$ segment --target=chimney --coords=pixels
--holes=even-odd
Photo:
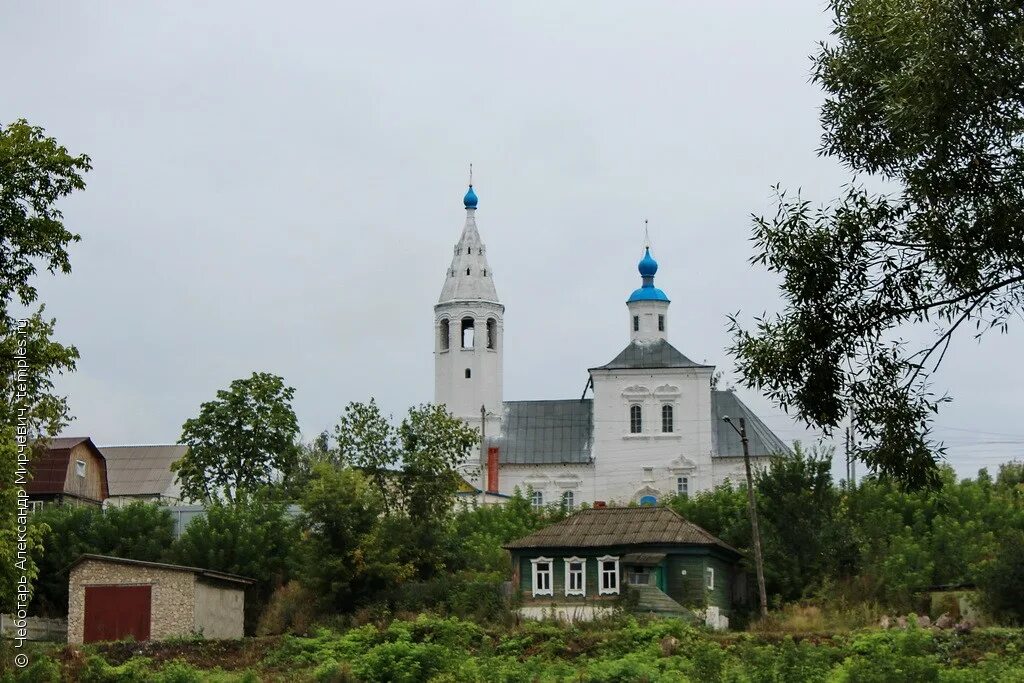
[[[487,448],[487,482],[486,489],[487,493],[492,493],[497,494],[499,491],[499,447],[492,446]]]
[[[605,508],[607,507],[606,502],[602,500],[597,500],[599,501],[594,501],[594,503],[593,507],[596,508]]]

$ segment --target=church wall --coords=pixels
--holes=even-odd
[[[574,495],[574,506],[584,502],[593,503],[595,491],[595,469],[593,464],[549,464],[527,465],[504,464],[500,468],[500,492],[511,496],[517,486],[525,497],[529,488],[543,492],[544,504],[560,503],[564,491],[571,490]]]
[[[676,476],[687,476],[689,493],[711,488],[713,484],[710,381],[713,368],[677,368],[660,370],[634,370],[594,371],[594,425],[595,487],[607,503],[626,503],[639,500],[642,495],[652,495],[659,500],[676,493]],[[630,405],[642,406],[642,430],[640,434],[630,434]],[[662,433],[661,408],[665,403],[673,406],[673,433]]]

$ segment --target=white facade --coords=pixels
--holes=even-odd
[[[754,465],[763,465],[771,453],[785,452],[786,446],[732,394],[712,389],[714,367],[692,362],[668,343],[670,300],[653,282],[658,267],[648,250],[638,266],[643,283],[627,301],[629,344],[611,363],[589,369],[593,399],[543,402],[502,402],[503,305],[499,302],[475,219],[477,199],[471,185],[465,200],[467,218],[435,310],[435,401],[479,429],[482,405],[486,412],[486,446],[497,448],[500,455],[498,493],[530,492],[536,505],[565,504],[572,507],[597,501],[615,504],[655,502],[669,496],[705,491],[727,480],[738,482],[745,476],[739,440],[722,421],[724,409],[747,420]],[[468,482],[484,490],[495,488],[486,481],[486,459],[481,448],[462,469]]]

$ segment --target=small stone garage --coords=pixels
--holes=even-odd
[[[133,638],[138,641],[163,639],[201,633],[204,638],[213,639],[241,638],[243,634],[244,589],[253,583],[252,579],[207,569],[89,554],[84,554],[71,566],[69,582],[68,642],[74,644]]]

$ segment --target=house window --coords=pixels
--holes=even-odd
[[[439,340],[440,348],[443,352],[449,350],[450,342],[450,335],[449,320],[446,318],[440,321],[439,326]]]
[[[665,330],[665,316],[663,315],[659,315],[658,318],[658,330],[662,332],[666,331]]]
[[[585,595],[585,559],[577,557],[565,558],[565,595]]]
[[[566,510],[574,510],[574,491],[564,491],[562,495],[562,507]]]
[[[471,369],[467,368],[465,370],[465,377],[466,379],[470,379],[471,377]]]
[[[710,567],[706,567],[706,590],[714,590],[715,586],[714,568]]]
[[[651,574],[647,567],[636,567],[631,570],[628,570],[627,580],[630,585],[649,585]]]
[[[640,405],[635,405],[630,406],[630,433],[638,434],[642,432],[642,409]]]
[[[86,462],[82,460],[76,460],[76,475],[79,477],[84,478],[86,474]]]
[[[496,349],[497,343],[497,321],[493,318],[489,318],[486,323],[487,343],[487,349]]]
[[[552,584],[552,559],[542,557],[531,560],[532,568],[532,596],[553,595]]]
[[[619,594],[619,558],[612,556],[605,556],[598,559],[599,566],[600,570],[599,574],[600,578],[599,595],[614,594]]]
[[[688,477],[684,476],[677,476],[677,494],[684,497],[688,497]]]
[[[38,511],[43,509],[44,502],[36,500],[37,501],[30,501],[29,504],[30,508],[30,512],[34,513]]]
[[[639,329],[639,316],[633,316],[633,331],[638,333]]]
[[[671,433],[674,431],[673,410],[673,406],[669,404],[664,404],[661,411],[662,429],[662,433]]]
[[[461,344],[463,349],[471,349],[474,345],[474,320],[470,317],[466,317],[461,320]]]
[[[543,493],[542,491],[533,491],[531,494],[531,502],[532,506],[536,511],[542,508],[544,504]]]

